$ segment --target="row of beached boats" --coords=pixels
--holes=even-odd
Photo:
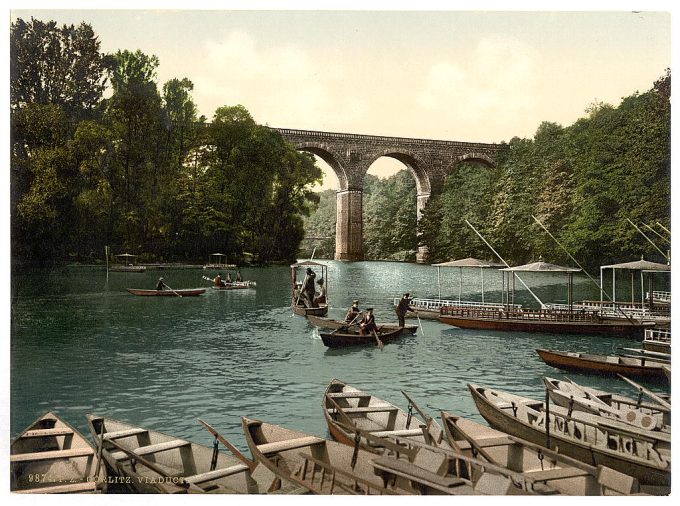
[[[601,495],[666,494],[670,492],[670,406],[622,397],[564,381],[546,378],[546,402],[471,384],[468,389],[490,428],[450,412],[441,411],[441,425],[424,411],[405,391],[406,410],[340,380],[332,379],[323,396],[322,409],[332,440],[243,416],[242,427],[251,456],[247,457],[208,423],[198,420],[215,438],[211,447],[99,415],[86,415],[93,444],[53,413],[46,413],[11,443],[11,489],[16,492],[63,493],[107,491],[107,487],[123,487],[131,492],[174,493],[404,495],[408,494],[485,495]]]

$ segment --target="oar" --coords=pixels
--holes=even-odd
[[[646,395],[661,405],[666,408],[671,409],[671,404],[653,392],[649,390],[635,382],[620,374],[617,374],[617,376],[625,381],[635,388],[640,392]]]
[[[181,295],[174,290],[168,285],[164,283],[166,287],[176,295],[181,298],[183,296]]]
[[[432,419],[432,417],[423,411],[416,403],[404,390],[400,390],[407,400],[426,422],[427,422]]]
[[[249,459],[244,455],[233,445],[225,438],[214,429],[211,425],[199,418],[196,419],[219,441],[223,444],[240,460],[249,467],[250,471],[254,470],[257,464],[257,463]]]
[[[421,333],[422,337],[425,337],[424,332],[421,321],[419,317],[419,316],[417,311],[415,312],[418,320],[421,331]]]
[[[371,331],[375,338],[377,342],[377,344],[380,350],[382,351],[384,346],[383,342],[380,339],[375,331],[376,330],[373,330]]]

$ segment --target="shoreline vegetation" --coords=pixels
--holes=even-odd
[[[226,254],[230,262],[242,263],[248,251],[256,264],[286,263],[309,255],[316,244],[318,257],[333,258],[335,227],[335,191],[316,193],[311,189],[323,179],[313,155],[298,151],[273,130],[257,123],[243,105],[219,106],[211,120],[197,115],[192,82],[185,77],[157,83],[158,57],[124,48],[110,54],[100,53],[100,41],[89,24],[59,26],[53,21],[17,19],[10,27],[11,158],[10,173],[11,251],[13,267],[87,262],[104,256],[104,245],[114,253],[135,253],[139,262],[192,263],[216,250]],[[586,268],[645,256],[652,260],[661,259],[650,244],[628,223],[670,229],[670,72],[669,68],[646,92],[624,97],[618,106],[595,102],[585,109],[586,116],[569,126],[543,122],[532,139],[511,138],[506,153],[494,169],[465,162],[455,167],[441,188],[435,188],[419,222],[416,218],[415,182],[407,169],[383,180],[369,174],[364,182],[364,255],[367,260],[414,261],[417,247],[427,245],[430,263],[471,256],[489,258],[488,249],[464,223],[468,219],[510,263],[524,263],[540,257],[558,264],[568,259],[532,219],[535,215]],[[319,244],[305,241],[304,236],[325,238]]]

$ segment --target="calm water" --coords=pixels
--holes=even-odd
[[[620,347],[637,345],[634,341],[617,338],[469,331],[423,319],[422,333],[385,346],[382,352],[375,347],[331,351],[323,345],[316,329],[303,317],[292,315],[289,305],[290,270],[285,267],[243,268],[243,278],[257,281],[257,290],[208,291],[202,297],[138,297],[127,294],[125,287],[152,288],[161,274],[174,289],[206,286],[202,270],[168,270],[143,273],[110,273],[107,281],[105,270],[84,267],[35,272],[14,276],[12,285],[11,394],[11,433],[15,436],[43,412],[51,408],[86,434],[85,413],[105,415],[209,445],[212,439],[195,418],[204,418],[240,447],[245,448],[239,418],[242,414],[327,437],[327,431],[320,405],[324,389],[332,378],[338,378],[406,408],[399,389],[405,389],[436,417],[439,409],[448,409],[482,422],[465,387],[469,381],[543,399],[542,376],[564,377],[559,371],[545,365],[533,351],[538,347],[611,353]],[[354,297],[375,308],[377,322],[397,322],[390,302],[407,290],[419,297],[437,297],[437,269],[428,266],[385,262],[329,263],[330,316],[341,317]],[[522,276],[542,301],[563,302],[567,294],[563,276]],[[479,299],[480,278],[478,269],[463,270],[463,299]],[[625,384],[615,380],[570,374],[577,382],[630,394]],[[458,298],[458,269],[442,270],[442,297]],[[485,301],[500,300],[501,274],[490,272],[485,275]],[[575,299],[600,298],[592,283],[585,278],[576,280]],[[517,301],[531,303],[533,298],[518,286]],[[616,284],[625,293],[623,281]]]

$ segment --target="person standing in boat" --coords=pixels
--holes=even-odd
[[[411,301],[409,293],[405,293],[399,302],[395,309],[398,319],[400,328],[405,326],[405,316],[407,312],[416,312],[411,305],[410,307],[410,301]]]
[[[307,268],[306,275],[302,289],[303,293],[303,297],[305,300],[305,304],[309,307],[318,307],[314,305],[315,289],[315,279],[316,275],[311,268]]]
[[[232,280],[230,272],[227,272],[226,283],[232,283]]]
[[[237,270],[236,277],[236,282],[243,282],[240,270]]]
[[[314,301],[317,306],[320,304],[325,304],[326,302],[326,288],[324,284],[324,279],[320,278],[317,283],[319,286],[319,296],[315,297]]]
[[[366,312],[363,317],[359,324],[360,328],[360,333],[363,335],[372,333],[377,331],[377,326],[375,322],[375,318],[373,314],[373,308],[367,308]]]
[[[164,283],[164,278],[162,277],[161,276],[158,280],[156,287],[157,292],[158,291],[162,291],[169,287]]]

